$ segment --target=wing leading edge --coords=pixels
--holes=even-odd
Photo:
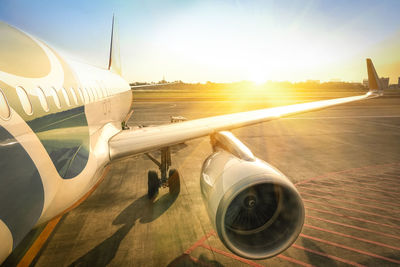
[[[218,116],[159,126],[142,128],[138,130],[124,130],[112,138],[109,143],[110,149],[110,159],[113,160],[131,155],[143,153],[169,146],[193,139],[209,135],[220,131],[233,129],[251,125],[291,115],[327,108],[333,106],[370,98],[377,97],[375,94],[368,93],[364,95],[333,99],[291,105],[264,109]]]
[[[109,142],[110,160],[114,160],[128,156],[152,151],[184,142],[193,139],[210,135],[216,132],[238,128],[276,119],[296,114],[303,113],[326,108],[333,106],[376,97],[382,94],[376,90],[380,89],[378,77],[370,59],[367,59],[367,68],[369,76],[370,91],[363,95],[311,102],[270,108],[218,116],[205,118],[159,126],[142,128],[138,130],[124,130],[111,138]]]

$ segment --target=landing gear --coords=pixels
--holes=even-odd
[[[158,195],[160,183],[159,181],[157,172],[153,171],[149,171],[148,174],[148,198],[151,199],[155,198]]]
[[[173,195],[179,194],[180,190],[180,179],[179,172],[175,169],[170,169],[169,172],[169,177],[168,181],[169,193]]]
[[[160,187],[169,187],[170,194],[178,194],[180,190],[180,177],[178,171],[175,169],[169,169],[171,165],[171,157],[170,148],[166,147],[161,149],[161,162],[160,162],[149,154],[146,152],[146,156],[156,164],[159,168],[162,177],[158,178],[157,172],[153,171],[148,171],[148,195],[149,199],[153,199],[158,193]]]

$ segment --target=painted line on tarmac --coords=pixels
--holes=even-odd
[[[380,173],[382,174],[370,174],[367,176],[349,176],[351,177],[358,178],[362,178],[367,177],[371,179],[378,180],[394,182],[400,182],[400,175],[392,175],[388,177],[387,178],[388,174],[384,173]]]
[[[328,206],[340,209],[356,212],[365,214],[382,218],[390,219],[391,220],[400,221],[400,219],[389,216],[379,214],[371,212],[361,210],[350,208],[334,205],[324,202],[317,201],[313,200],[303,199],[304,202],[309,202],[314,203],[320,205]]]
[[[346,234],[339,232],[338,232],[324,228],[319,227],[307,224],[304,224],[305,227],[312,229],[321,231],[348,238],[360,241],[367,243],[373,244],[379,246],[389,248],[395,250],[399,250],[400,252],[400,247],[392,246],[388,244],[383,243],[374,241],[367,239],[362,238],[351,235]]]
[[[385,173],[381,175],[388,177],[389,178],[398,178],[396,179],[391,181],[399,181],[399,176],[400,178],[399,174],[395,174]]]
[[[383,195],[371,194],[368,192],[366,193],[364,190],[363,195],[364,195],[376,198],[378,197],[382,198],[390,198],[384,200],[390,201],[394,201],[398,200],[398,198],[387,195]],[[360,191],[356,191],[345,189],[340,188],[340,191],[347,192],[351,193],[360,194]],[[333,187],[328,185],[318,184],[319,187],[328,188],[337,190],[338,189],[337,187]],[[314,186],[317,184],[313,183],[309,183],[311,184],[301,184],[299,189],[305,188],[305,186]],[[335,192],[337,192],[336,190]],[[390,199],[392,200],[389,200]]]
[[[349,183],[354,183],[364,185],[371,185],[380,190],[383,189],[381,190],[388,191],[385,193],[391,193],[400,194],[400,193],[396,192],[393,192],[388,189],[393,189],[393,186],[397,186],[399,185],[390,184],[390,186],[389,188],[383,187],[375,187],[376,186],[377,186],[385,182],[380,182],[375,180],[375,182],[379,182],[379,184],[369,182],[363,182],[358,180],[342,178],[330,178],[326,179],[329,181],[330,180]]]
[[[354,229],[366,232],[372,233],[383,236],[388,237],[395,239],[399,239],[400,241],[400,236],[398,236],[381,232],[365,228],[339,222],[326,219],[314,216],[306,215],[307,218],[309,218],[326,222],[332,224],[338,225]]]
[[[360,221],[364,222],[381,226],[384,226],[390,228],[400,229],[400,227],[395,225],[391,225],[374,221],[369,220],[362,218],[340,214],[336,212],[328,211],[310,207],[305,205],[306,209],[311,210],[318,212],[323,213],[334,215],[338,217],[346,218],[348,219]]]
[[[345,263],[349,265],[360,267],[365,267],[367,266],[351,261],[335,256],[322,252],[318,251],[303,247],[299,245],[293,244],[292,247],[308,252],[321,256],[335,260],[341,262]]]
[[[367,256],[372,257],[390,262],[398,264],[400,264],[400,261],[398,260],[386,257],[372,253],[358,249],[347,246],[333,242],[321,239],[316,237],[303,234],[300,234],[300,236],[304,238],[309,239],[316,241],[333,246],[347,250],[353,251]]]
[[[391,195],[395,195],[396,197],[400,197],[400,193],[390,191],[389,193],[387,190],[381,190],[373,188],[371,188],[367,186],[358,185],[358,183],[354,182],[347,182],[346,185],[349,183],[351,184],[355,184],[357,186],[351,185],[352,188],[358,188],[362,190],[367,190],[371,191],[376,192],[387,194],[390,193]],[[338,184],[334,182],[329,181],[329,179],[327,180],[320,180],[317,182],[318,181],[312,181],[310,182],[316,185],[320,185],[319,184],[318,182],[323,183],[327,183],[329,184],[336,185],[337,186]]]
[[[348,197],[356,199],[364,200],[369,202],[373,202],[379,204],[385,205],[390,207],[391,208],[396,208],[396,207],[400,208],[400,204],[398,204],[391,202],[379,201],[375,199],[366,198],[358,196],[354,196],[354,195],[347,196],[343,194],[338,193],[336,190],[335,193],[329,191],[317,189],[313,187],[312,188],[308,188],[303,186],[302,188],[301,186],[301,190],[305,190],[318,192],[335,196],[342,197]]]
[[[347,179],[341,179],[346,181],[350,180],[353,181],[357,181],[361,180],[360,183],[370,184],[375,185],[379,184],[377,185],[387,185],[393,188],[393,186],[400,186],[400,180],[396,181],[394,180],[384,179],[380,179],[381,175],[375,175],[377,176],[370,175],[368,176],[355,177],[353,176],[347,177]],[[334,179],[338,180],[337,178],[332,178],[330,179]]]
[[[338,174],[347,173],[359,172],[359,171],[372,168],[374,169],[377,168],[381,168],[385,167],[385,168],[394,166],[398,167],[400,164],[400,162],[394,162],[396,163],[379,164],[375,165],[371,165],[360,167],[342,170],[340,171],[332,172],[328,173],[318,176],[305,180],[295,183],[296,186],[299,185],[307,183],[311,181],[316,180]]]
[[[63,216],[58,216],[49,222],[41,233],[22,258],[19,262],[18,261],[17,267],[21,267],[28,266],[30,265],[45,243],[62,217]]]
[[[225,256],[236,260],[242,262],[251,266],[258,267],[263,267],[263,266],[257,263],[250,260],[245,259],[231,253],[215,248],[208,245],[202,244],[199,246],[201,247],[217,253]]]
[[[45,228],[29,249],[27,251],[18,264],[17,267],[29,266],[35,258],[42,248],[59,222],[63,215],[79,205],[93,193],[94,191],[104,179],[109,170],[110,164],[104,168],[102,175],[99,180],[92,188],[92,189],[83,196],[69,208],[48,223]]]
[[[204,242],[211,236],[217,234],[213,231],[210,232],[201,238],[196,242],[189,248],[183,253],[185,254],[189,254],[198,247]]]
[[[254,267],[261,267],[263,266],[253,261],[246,259],[243,258],[236,255],[204,244],[205,241],[212,236],[218,237],[217,236],[217,234],[213,231],[211,231],[211,232],[207,234],[194,243],[191,247],[184,252],[184,254],[189,255],[193,261],[198,261],[200,260],[190,255],[196,248],[201,247],[203,248],[219,254],[233,259],[244,263]],[[309,264],[287,256],[282,255],[278,255],[277,257],[290,262],[298,264],[302,266],[303,266],[309,267],[314,266]]]
[[[369,208],[374,208],[372,209],[380,210],[392,213],[393,211],[393,209],[388,209],[372,205],[364,204],[356,202],[339,199],[335,197],[331,197],[323,196],[315,194],[312,194],[304,192],[300,192],[301,195],[305,195],[318,198],[329,200],[333,200],[336,202],[340,202],[349,204],[353,205],[357,205]]]
[[[369,118],[400,118],[400,115],[383,115],[381,116],[377,115],[373,115],[371,116],[337,116],[311,117],[289,117],[281,118],[281,120],[307,120],[326,119],[350,119]],[[387,125],[390,126],[394,126],[392,125]]]

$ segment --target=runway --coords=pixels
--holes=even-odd
[[[252,261],[236,257],[222,245],[211,226],[201,198],[199,183],[201,164],[211,152],[208,138],[200,138],[172,148],[172,164],[181,173],[181,191],[177,197],[170,196],[167,189],[161,189],[158,197],[153,203],[147,199],[147,171],[157,167],[143,155],[129,158],[112,164],[105,175],[104,180],[89,198],[76,208],[63,216],[33,262],[33,266],[250,266],[400,266],[400,99],[399,95],[352,103],[314,112],[268,122],[231,131],[251,149],[256,156],[274,165],[291,179],[301,193],[306,209],[306,218],[303,230],[295,244],[282,254],[268,260]],[[134,101],[135,112],[129,122],[129,126],[162,124],[170,122],[170,116],[180,115],[190,119],[255,109],[265,107],[265,101],[158,101]],[[273,103],[285,104],[284,98]],[[291,98],[286,104],[294,102]]]

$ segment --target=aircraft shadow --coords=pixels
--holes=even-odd
[[[310,252],[306,251],[305,252],[306,256],[307,255],[309,263],[313,266],[338,266],[338,263],[334,260],[327,257],[322,257]],[[325,252],[323,249],[322,250],[318,244],[310,240],[306,239],[302,239],[302,240],[304,247],[323,253],[325,253]]]
[[[109,264],[116,254],[122,241],[125,237],[138,221],[141,223],[148,223],[153,221],[162,215],[176,200],[179,194],[179,192],[175,194],[165,194],[154,202],[148,199],[147,195],[145,195],[136,200],[126,208],[116,217],[112,223],[114,225],[123,225],[115,233],[92,249],[87,253],[73,262],[68,266],[105,266]]]
[[[210,260],[203,254],[197,259],[191,257],[190,255],[186,254],[182,254],[182,255],[178,257],[168,264],[167,267],[198,267],[202,266],[213,267],[220,267],[225,266],[220,263],[214,260]]]

